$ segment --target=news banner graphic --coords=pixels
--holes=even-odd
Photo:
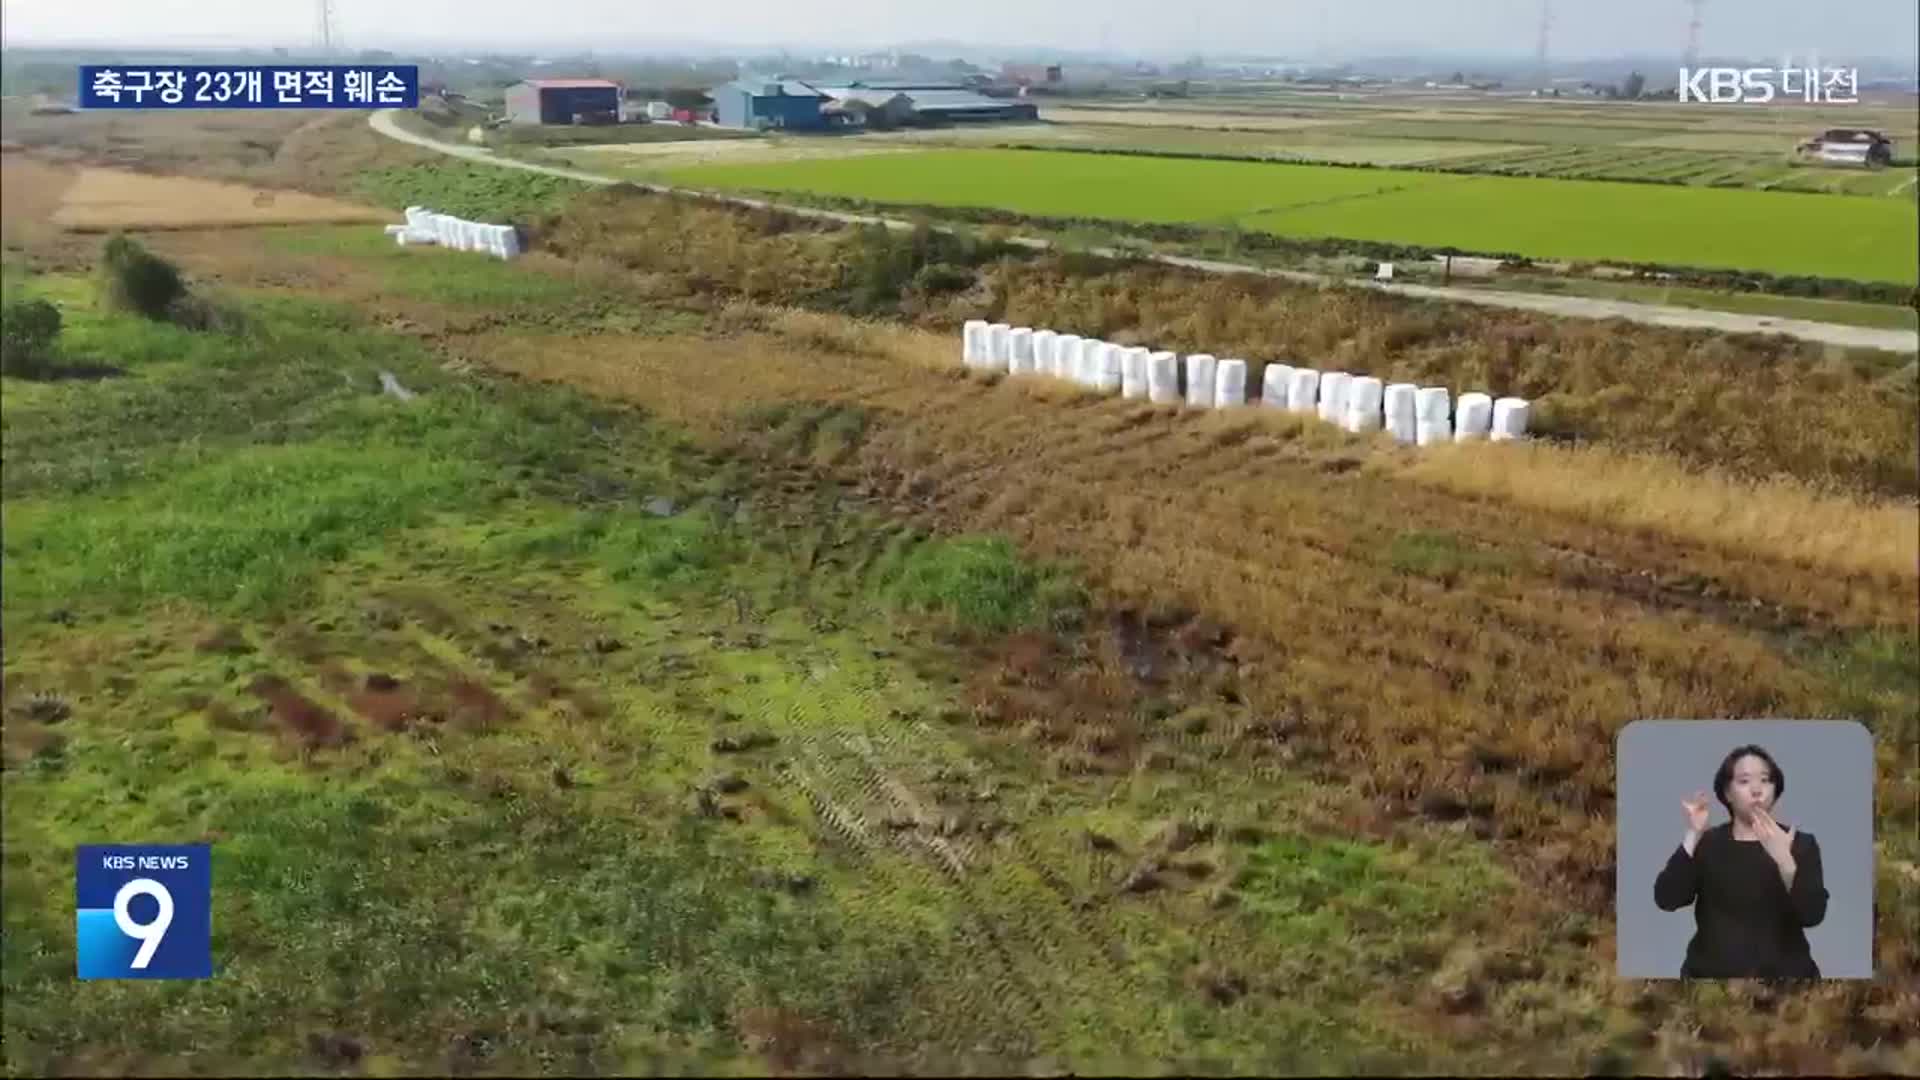
[[[1807,103],[1858,104],[1858,69],[1783,68],[1680,68],[1678,94],[1680,104],[1689,102],[1765,104],[1777,100],[1799,100]]]
[[[78,104],[81,109],[128,109],[417,108],[419,103],[418,65],[358,66],[234,66],[85,65],[80,67]]]
[[[210,845],[84,845],[77,848],[76,878],[77,966],[80,979],[204,979],[212,977],[211,940],[211,878]]]

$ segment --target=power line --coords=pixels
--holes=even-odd
[[[1684,66],[1690,69],[1696,67],[1698,63],[1705,0],[1687,0],[1691,12],[1689,24]]]
[[[1537,74],[1543,85],[1549,82],[1548,58],[1551,26],[1553,21],[1552,0],[1541,0],[1541,9],[1535,60]]]
[[[337,46],[336,36],[334,0],[317,0],[317,25],[318,45],[323,53],[330,55],[334,52]]]

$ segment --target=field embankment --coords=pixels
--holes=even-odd
[[[1890,354],[1855,354],[1776,338],[1736,337],[1414,302],[1358,290],[1323,290],[1284,282],[1213,278],[1165,267],[1054,257],[926,232],[899,236],[827,230],[779,215],[750,214],[610,191],[587,194],[538,228],[550,250],[671,287],[676,280],[744,299],[858,313],[884,308],[924,327],[955,331],[964,319],[985,317],[1131,344],[1249,358],[1256,386],[1265,362],[1290,362],[1430,385],[1477,386],[1537,401],[1536,430],[1556,441],[1670,455],[1753,479],[1782,474],[1856,490],[1910,498],[1920,491],[1920,388],[1910,359]]]

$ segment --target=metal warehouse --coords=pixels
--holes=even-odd
[[[991,98],[966,88],[949,84],[884,83],[855,83],[845,87],[823,88],[824,92],[836,100],[848,97],[867,96],[886,98],[902,93],[909,99],[913,113],[928,121],[1030,121],[1038,119],[1038,107],[1030,102]]]
[[[822,110],[830,99],[819,90],[798,80],[750,80],[742,79],[715,88],[709,93],[715,103],[716,122],[723,126],[756,130],[813,130],[825,127],[827,122]]]
[[[622,90],[618,83],[601,79],[530,79],[515,84],[505,91],[505,112],[509,123],[563,125],[581,123],[617,123],[621,112]]]

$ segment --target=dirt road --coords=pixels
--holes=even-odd
[[[1616,300],[1368,281],[1360,286],[1414,298],[1464,302],[1566,317],[1599,319],[1620,318],[1641,324],[1736,333],[1778,334],[1826,344],[1907,353],[1920,352],[1920,335],[1913,331],[1871,328],[1788,318],[1713,311]],[[403,130],[394,120],[392,109],[372,113],[370,125],[383,135],[430,150],[481,163],[515,168],[597,185],[611,185],[621,180],[578,170],[506,158],[482,147],[450,144]],[[907,221],[782,204],[739,196],[726,196],[637,182],[638,187],[661,194],[678,194],[753,208],[776,208],[795,215],[850,224],[879,223],[895,229],[911,229]],[[1170,255],[1124,253],[1114,249],[1094,248],[1094,255],[1141,258],[1208,273],[1259,275],[1326,285],[1342,280],[1325,275]],[[1010,241],[1039,251],[1051,247],[1047,241],[1030,238],[1014,238]]]

